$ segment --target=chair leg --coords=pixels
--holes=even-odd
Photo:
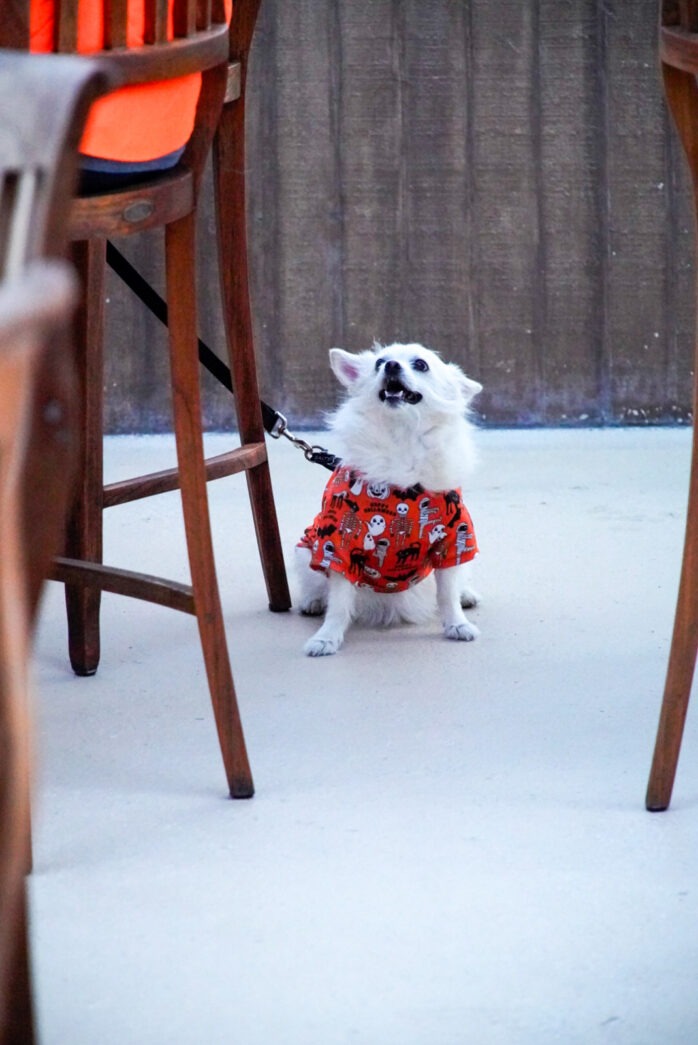
[[[668,668],[658,730],[646,797],[646,806],[649,811],[664,811],[670,803],[690,696],[698,645],[698,430],[694,430],[689,500],[681,575]]]
[[[72,258],[81,279],[83,294],[75,323],[76,362],[79,380],[80,422],[80,454],[76,496],[67,529],[66,553],[68,557],[98,563],[102,561],[103,433],[103,371],[104,291],[106,244],[105,240],[91,240],[73,244]],[[100,657],[100,639],[99,618],[101,593],[99,589],[84,586],[65,585],[70,659],[74,672],[82,676],[93,675],[97,670]]]
[[[63,553],[67,510],[73,499],[77,445],[76,385],[71,348],[61,330],[45,347],[44,364],[37,375],[30,422],[31,429],[24,471],[23,496],[24,533],[27,537],[26,564],[29,617],[34,620],[43,586],[54,555]]]
[[[229,659],[212,546],[205,473],[196,331],[195,284],[195,214],[190,214],[166,227],[166,267],[174,422],[183,512],[196,614],[217,729],[231,797],[238,798],[250,797],[254,790]]]
[[[26,886],[22,883],[21,894],[17,919],[14,956],[11,960],[7,1002],[3,1024],[0,1028],[0,1045],[33,1045],[36,1039],[35,1034],[29,949]]]
[[[244,120],[244,102],[241,98],[224,106],[214,143],[214,175],[220,279],[230,365],[242,444],[265,441],[259,401],[248,278],[245,193]],[[271,611],[287,611],[291,604],[268,461],[246,473],[261,562]]]

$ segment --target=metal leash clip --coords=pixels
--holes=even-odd
[[[288,431],[288,423],[286,417],[277,410],[275,422],[268,434],[273,438],[278,439],[282,436],[289,440],[293,445],[302,450],[306,459],[311,462],[321,464],[329,470],[334,470],[339,463],[339,459],[333,455],[326,449],[316,444],[312,445],[306,441]]]

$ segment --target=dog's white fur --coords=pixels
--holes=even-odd
[[[330,367],[349,395],[327,421],[334,437],[333,448],[344,463],[370,479],[408,488],[418,483],[429,490],[442,491],[464,486],[476,462],[468,406],[483,386],[467,377],[457,365],[444,362],[437,354],[417,344],[395,344],[385,347],[375,344],[372,350],[353,355],[338,348],[330,349]],[[358,587],[331,570],[329,577],[309,567],[310,551],[298,546],[295,555],[301,587],[300,611],[308,615],[326,614],[323,624],[304,647],[309,656],[333,655],[342,645],[346,629],[354,619],[372,625],[425,621],[433,613],[433,601],[423,598],[427,580],[408,590],[391,594],[377,593]],[[466,619],[463,608],[475,605],[479,596],[464,583],[464,566],[435,570],[437,604],[446,638],[468,641],[480,634],[476,626]],[[399,379],[409,397],[399,393],[381,400],[381,391],[386,387],[385,362],[399,363]],[[421,395],[419,402],[411,402],[409,392]]]

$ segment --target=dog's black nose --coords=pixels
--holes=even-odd
[[[400,373],[402,368],[400,363],[395,360],[390,360],[385,363],[384,371],[387,376],[396,376]]]

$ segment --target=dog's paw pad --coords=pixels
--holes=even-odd
[[[319,616],[323,615],[326,609],[326,600],[319,598],[309,599],[301,603],[300,608],[301,614],[305,616]]]
[[[473,589],[469,588],[465,588],[461,593],[460,600],[460,604],[463,609],[468,609],[477,606],[481,601],[481,597],[479,593]]]
[[[469,622],[448,625],[444,627],[444,634],[446,638],[456,641],[473,641],[480,633],[479,629],[473,624]]]
[[[320,639],[313,637],[307,641],[304,647],[304,652],[311,657],[318,657],[331,655],[336,653],[341,645],[341,640]]]

